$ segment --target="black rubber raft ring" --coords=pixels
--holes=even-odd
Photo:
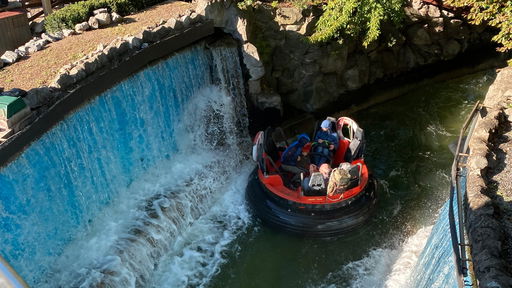
[[[353,199],[341,202],[346,205],[300,205],[302,208],[295,203],[281,198],[269,191],[259,180],[257,174],[257,169],[255,169],[249,179],[246,191],[246,195],[249,206],[253,213],[261,219],[264,224],[273,228],[291,233],[309,237],[332,237],[342,235],[360,226],[372,215],[376,202],[377,183],[373,177],[370,178],[365,190]],[[328,207],[337,207],[333,209],[328,209]]]

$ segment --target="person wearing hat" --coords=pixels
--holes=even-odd
[[[297,140],[290,145],[288,147],[282,154],[281,159],[281,167],[285,170],[294,173],[299,173],[304,172],[297,166],[297,162],[301,157],[303,148],[310,140],[309,136],[305,134],[300,134]]]
[[[330,159],[334,153],[334,150],[338,148],[338,138],[336,133],[331,131],[330,127],[332,122],[326,119],[321,124],[321,130],[316,133],[314,141],[314,146],[312,156],[312,163],[318,166],[322,165],[321,164],[329,162]]]

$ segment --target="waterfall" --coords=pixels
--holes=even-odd
[[[243,192],[252,164],[247,154],[251,145],[246,133],[247,125],[243,81],[236,47],[212,47],[202,43],[149,67],[115,86],[69,116],[33,144],[13,162],[0,170],[0,253],[32,287],[139,287],[172,280],[159,278],[162,273],[169,274],[169,263],[183,261],[183,251],[195,251],[193,256],[187,256],[187,262],[208,260],[208,269],[194,273],[212,274],[223,261],[220,253],[248,225],[249,217],[244,206]],[[204,235],[196,235],[204,229],[214,230],[207,240],[197,244]],[[182,273],[176,283],[190,283]]]

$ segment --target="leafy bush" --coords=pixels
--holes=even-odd
[[[512,49],[512,1],[499,0],[495,1],[483,0],[447,0],[445,4],[457,7],[465,7],[469,8],[469,13],[466,14],[466,18],[472,23],[478,25],[484,23],[496,28],[499,30],[498,34],[494,36],[492,40],[502,45],[499,49],[501,51],[507,51]]]
[[[405,1],[401,0],[329,0],[324,8],[324,12],[317,23],[315,32],[309,39],[315,43],[328,41],[334,39],[342,40],[345,37],[360,38],[365,47],[378,38],[380,34],[380,28],[382,23],[388,21],[393,23],[398,26],[404,17],[403,8]]]
[[[88,20],[94,10],[101,8],[109,8],[110,11],[115,12],[123,16],[130,14],[161,2],[164,0],[88,0],[86,1],[78,2],[67,6],[59,10],[58,10],[46,17],[45,22],[45,27],[47,31],[52,32],[58,31],[64,29],[73,29],[74,25]]]

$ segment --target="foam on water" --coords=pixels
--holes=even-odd
[[[36,142],[18,159],[0,172],[0,219],[2,254],[33,287],[138,287],[152,285],[155,271],[162,259],[170,261],[177,255],[185,255],[194,250],[190,245],[196,241],[213,244],[211,248],[220,253],[242,231],[248,220],[242,196],[252,164],[249,160],[250,142],[248,138],[243,81],[236,48],[212,47],[198,45],[135,75],[94,100],[61,123]],[[217,267],[222,263],[222,257],[215,253],[201,260],[201,266]],[[211,243],[193,235],[208,235]],[[205,280],[213,275],[209,268]]]
[[[373,248],[363,259],[349,263],[336,272],[330,274],[327,278],[326,282],[319,286],[323,288],[345,287],[362,288],[376,288],[380,287],[397,288],[413,288],[410,284],[410,274],[417,262],[418,258],[422,251],[429,236],[432,226],[422,228],[412,236],[403,241],[395,241],[400,243],[394,247]],[[349,273],[351,281],[345,284],[342,279],[346,279]]]

